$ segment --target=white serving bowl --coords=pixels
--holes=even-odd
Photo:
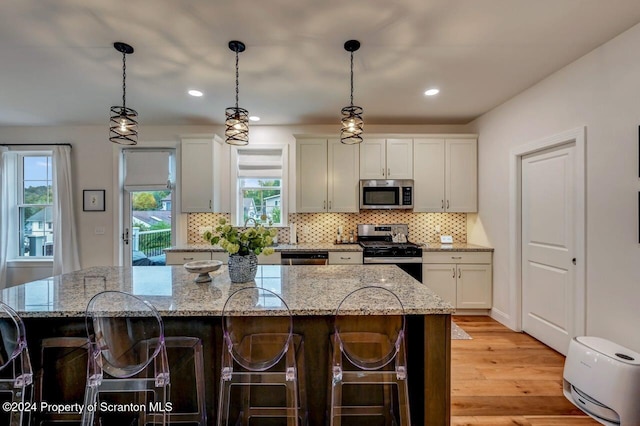
[[[192,261],[184,264],[184,268],[191,273],[196,273],[200,274],[193,280],[198,283],[208,282],[212,280],[211,276],[208,273],[219,269],[223,265],[222,261],[218,260],[198,260],[196,261]]]

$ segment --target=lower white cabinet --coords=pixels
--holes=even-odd
[[[363,252],[349,252],[339,251],[331,252],[331,250],[328,254],[328,265],[353,264],[363,264]]]
[[[423,282],[445,300],[449,302],[458,309],[488,309],[492,307],[492,267],[491,252],[423,252]]]
[[[200,251],[196,252],[190,251],[173,251],[166,253],[166,265],[183,265],[189,262],[199,260],[212,260],[211,254],[213,253],[206,251]]]
[[[223,262],[223,264],[227,264],[229,255],[227,252],[213,251],[200,251],[196,252],[188,251],[172,251],[166,253],[166,265],[182,265],[188,262],[196,260],[219,260]],[[275,252],[270,255],[264,255],[262,254],[258,256],[258,264],[270,264],[279,265],[281,261],[281,256],[280,252]]]

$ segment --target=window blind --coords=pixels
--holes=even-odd
[[[124,188],[130,191],[153,190],[165,190],[171,187],[171,167],[172,155],[171,151],[165,150],[156,150],[139,149],[135,150],[124,150],[125,168],[125,175]]]
[[[281,178],[283,174],[283,149],[275,149],[253,148],[254,149],[239,148],[237,151],[237,174],[238,178],[264,177],[267,178]]]

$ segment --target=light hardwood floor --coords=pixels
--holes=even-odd
[[[482,316],[452,316],[453,320],[469,334],[474,340],[452,340],[451,404],[452,426],[583,426],[600,424],[584,414],[569,402],[562,393],[562,374],[564,363],[563,356],[526,334],[514,332],[491,318]]]

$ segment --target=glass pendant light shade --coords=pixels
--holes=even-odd
[[[362,107],[353,105],[353,52],[357,51],[360,47],[360,42],[356,40],[350,40],[344,43],[344,49],[350,53],[350,80],[351,86],[350,105],[341,109],[342,116],[341,141],[344,144],[358,144],[362,142],[362,137],[364,122],[362,117],[363,111]]]
[[[110,129],[109,140],[112,142],[125,145],[136,145],[138,137],[138,114],[135,110],[126,107],[126,55],[134,52],[133,47],[125,43],[116,42],[113,47],[118,51],[122,53],[123,57],[123,86],[122,106],[112,106],[110,110],[111,114],[110,119]]]
[[[238,107],[239,95],[239,79],[238,54],[246,49],[244,43],[234,40],[229,42],[228,46],[236,55],[236,78],[235,107],[229,107],[225,109],[225,131],[226,143],[232,145],[247,145],[249,142],[249,112],[245,109]]]

